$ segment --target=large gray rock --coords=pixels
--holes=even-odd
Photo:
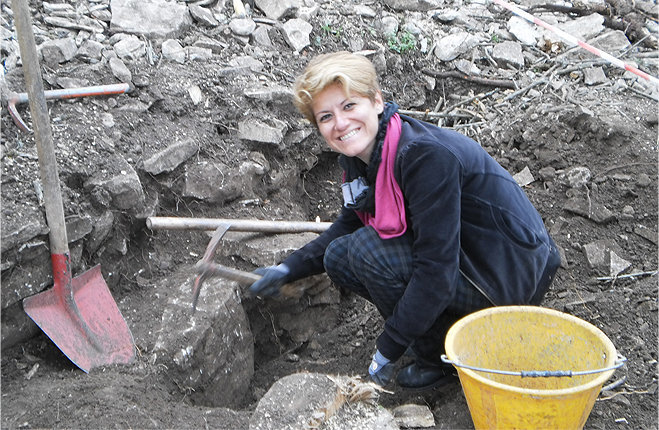
[[[252,19],[248,18],[238,18],[233,20],[228,24],[233,33],[239,36],[248,36],[252,34],[256,28],[256,23]]]
[[[397,11],[405,12],[408,11],[416,11],[425,12],[430,10],[439,8],[443,3],[437,0],[384,0],[384,3],[388,6]]]
[[[434,51],[435,55],[442,61],[450,61],[456,58],[460,55],[470,50],[478,44],[478,38],[466,32],[460,32],[451,34],[442,38],[438,41]]]
[[[156,175],[173,171],[175,169],[195,154],[199,149],[198,145],[188,139],[168,146],[162,150],[151,155],[148,159],[144,161],[143,168],[146,172]]]
[[[6,251],[19,246],[29,241],[39,235],[43,235],[48,234],[49,230],[44,217],[40,211],[34,210],[22,212],[23,218],[6,218],[3,214],[2,223],[2,236],[0,242],[0,248],[2,253],[6,255]]]
[[[555,27],[576,38],[582,40],[588,40],[600,34],[604,29],[604,17],[595,13],[590,15],[581,17],[558,24]],[[544,30],[540,43],[542,45],[549,43],[551,44],[560,42],[570,47],[578,46],[575,44],[567,41],[554,32],[548,30]]]
[[[76,53],[76,56],[82,59],[87,61],[94,62],[100,61],[102,55],[102,51],[104,47],[102,43],[93,40],[87,39],[81,44]]]
[[[128,83],[132,83],[132,73],[121,59],[117,57],[111,57],[108,62],[108,64],[113,75],[121,82]]]
[[[427,428],[435,426],[435,421],[431,409],[426,405],[409,404],[405,404],[396,407],[393,411],[393,414],[398,425],[403,428]]]
[[[631,44],[624,32],[619,30],[615,30],[613,31],[608,31],[600,35],[589,41],[589,44],[610,54],[617,54],[630,48]],[[591,56],[596,58],[595,54],[589,54]]]
[[[366,384],[356,379],[342,376],[332,376],[316,373],[297,373],[283,378],[274,383],[270,389],[260,400],[250,420],[249,430],[297,430],[307,428],[322,428],[328,430],[349,429],[376,430],[393,430],[399,428],[392,415],[388,410],[377,405],[375,401],[378,395],[377,388],[372,384]],[[374,395],[369,403],[366,398],[351,398],[350,394],[360,390],[364,392],[370,392]]]
[[[225,164],[210,162],[197,162],[187,164],[184,178],[182,195],[185,197],[190,197],[215,203],[222,204],[236,199],[244,194],[244,181],[242,177]]]
[[[193,20],[185,4],[163,0],[110,0],[110,7],[112,14],[112,18],[109,29],[113,32],[121,32],[144,35],[148,38],[156,39],[175,38],[183,34],[191,25]]]
[[[614,241],[602,239],[584,245],[582,249],[587,261],[588,266],[593,272],[604,275],[615,276],[628,268],[632,264],[618,256],[624,252]]]
[[[74,39],[70,37],[68,38],[49,40],[39,46],[39,50],[45,64],[52,66],[69,61],[74,57],[78,49],[78,48]]]
[[[199,23],[208,27],[215,27],[219,25],[219,22],[214,17],[212,12],[207,8],[197,5],[193,4],[189,6],[191,15],[195,21]]]
[[[293,93],[290,88],[275,84],[266,87],[264,86],[254,86],[244,89],[244,95],[249,98],[265,102],[274,101],[278,103],[292,103]]]
[[[254,118],[250,118],[242,121],[238,125],[238,137],[242,139],[271,144],[278,145],[282,142],[284,135],[288,128],[288,124],[286,122],[273,118],[269,119],[268,123]]]
[[[52,268],[48,243],[44,240],[36,239],[24,244],[17,252],[15,257],[16,261],[14,267],[7,271],[3,271],[1,294],[2,307],[3,309],[12,304],[20,301],[24,298],[42,291],[52,284]]]
[[[110,233],[112,229],[114,221],[114,215],[111,210],[107,210],[94,220],[93,228],[86,242],[87,251],[91,254],[95,253],[106,239]]]
[[[575,196],[566,201],[563,207],[566,210],[591,220],[599,224],[605,224],[616,219],[615,214],[602,204],[591,199],[579,196]]]
[[[188,267],[168,279],[173,280],[171,285],[163,285],[162,289],[171,293],[162,317],[162,323],[154,349],[156,362],[165,364],[178,385],[193,390],[191,396],[195,401],[208,406],[219,406],[230,407],[239,405],[247,392],[254,372],[254,355],[253,338],[247,318],[234,282],[218,278],[209,279],[203,285],[195,314],[191,313],[193,274],[192,268]]]
[[[507,41],[501,43],[495,44],[492,50],[492,56],[499,66],[505,68],[522,69],[524,66],[524,56],[523,56],[521,44],[517,42]]]
[[[228,231],[222,239],[222,252],[226,255],[240,255],[242,259],[256,266],[267,266],[279,263],[292,252],[318,237],[318,234],[309,232],[301,233],[279,234],[253,233],[247,233]]]
[[[268,0],[255,0],[254,3],[256,7],[263,11],[268,18],[275,20],[279,20],[286,17],[293,16],[302,5],[302,0],[280,0],[276,1]]]
[[[515,37],[518,41],[525,45],[535,46],[540,35],[540,34],[535,25],[520,17],[516,16],[512,16],[508,21],[507,28]]]
[[[304,20],[298,19],[292,19],[283,24],[282,29],[284,38],[288,44],[294,51],[299,52],[301,51],[310,44],[310,36],[313,26]]]
[[[136,36],[131,35],[123,38],[114,44],[113,48],[118,57],[122,59],[136,60],[146,55],[146,44]]]
[[[108,207],[112,207],[122,210],[130,210],[134,212],[139,212],[144,210],[145,200],[146,200],[143,188],[137,173],[131,165],[122,157],[112,157],[109,161],[109,165],[116,167],[112,171],[98,170],[97,175],[88,180],[85,184],[85,188],[90,189],[91,193],[99,196],[98,203]]]
[[[186,57],[186,51],[177,39],[166,39],[162,44],[161,49],[163,57],[168,60],[177,62],[181,64],[185,63]]]

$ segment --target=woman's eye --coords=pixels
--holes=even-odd
[[[344,105],[344,110],[349,110],[353,108],[355,104],[354,102],[349,102]]]
[[[325,122],[331,118],[331,115],[327,114],[323,115],[318,118],[318,122]]]

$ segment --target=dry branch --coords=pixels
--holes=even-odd
[[[499,87],[513,89],[517,88],[516,84],[512,81],[477,77],[467,75],[458,71],[449,71],[443,72],[426,69],[422,69],[422,73],[437,78],[453,78],[460,79],[482,85]]]
[[[608,5],[596,5],[592,4],[587,7],[578,7],[555,4],[538,4],[530,6],[527,10],[529,13],[537,11],[546,11],[559,12],[581,16],[591,15],[593,13],[597,13],[606,16],[610,16],[611,12]]]
[[[598,277],[595,279],[602,281],[614,281],[618,279],[630,278],[646,276],[652,276],[656,275],[659,271],[655,270],[656,271],[649,271],[636,273],[632,273],[623,275],[610,276],[606,277]]]

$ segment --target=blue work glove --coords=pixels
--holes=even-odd
[[[369,374],[372,381],[383,387],[387,385],[391,379],[393,375],[394,369],[394,363],[392,363],[377,350],[376,350],[371,363],[369,367]]]
[[[280,264],[277,266],[271,266],[263,268],[258,268],[253,272],[259,275],[262,275],[262,278],[252,284],[249,288],[249,293],[253,296],[259,296],[263,297],[270,296],[279,296],[280,288],[289,280],[287,279],[290,269],[284,264]]]

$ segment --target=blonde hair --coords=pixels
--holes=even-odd
[[[304,117],[317,126],[312,107],[314,97],[328,86],[335,84],[341,85],[347,97],[352,92],[375,101],[376,96],[380,91],[376,71],[371,61],[362,55],[352,53],[345,51],[333,52],[335,53],[322,54],[312,59],[303,72],[296,80],[294,86],[294,104]]]

